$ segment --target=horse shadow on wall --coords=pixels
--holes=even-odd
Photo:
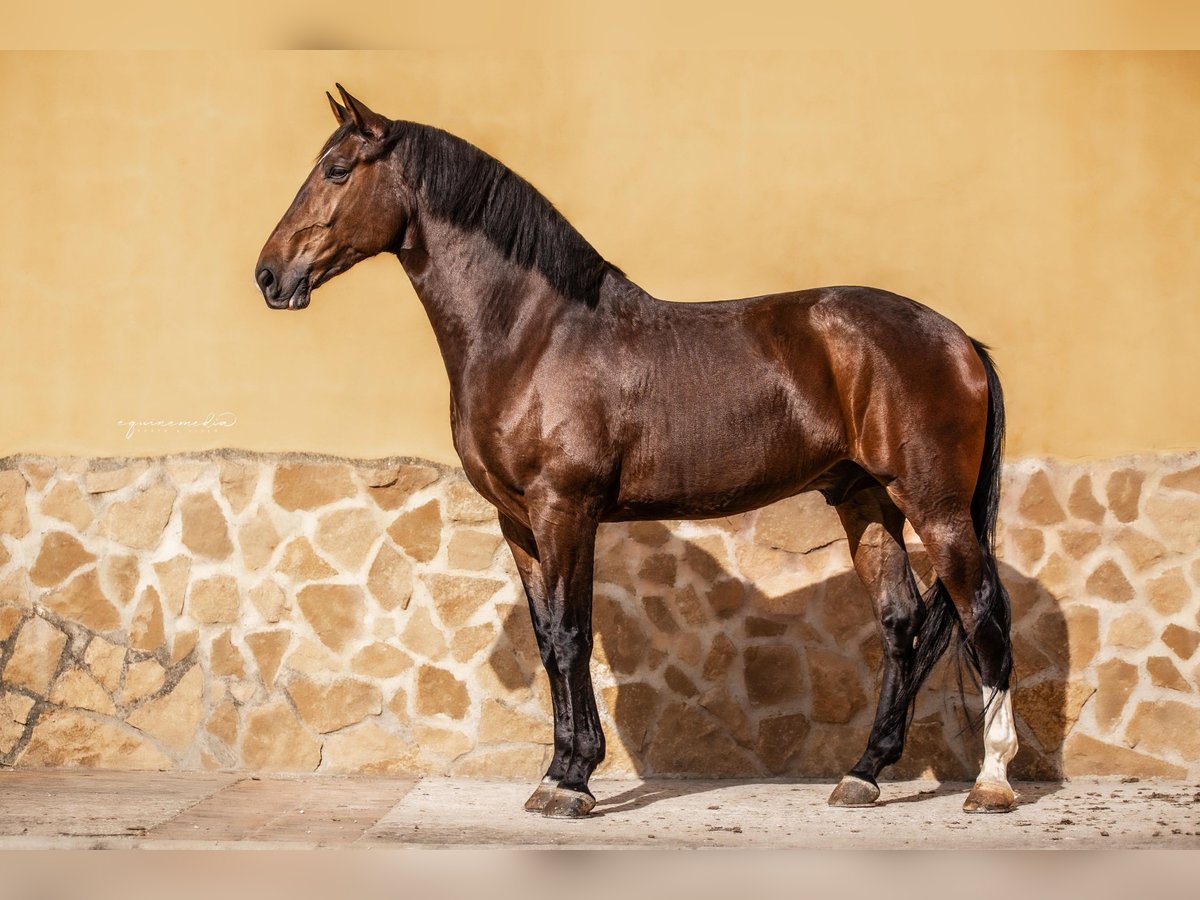
[[[595,640],[593,675],[609,750],[596,775],[695,776],[702,778],[802,778],[838,780],[865,749],[877,699],[882,647],[869,597],[851,566],[847,543],[835,514],[816,495],[803,495],[745,515],[706,522],[644,522],[602,526],[597,543],[594,612]],[[1067,625],[1058,600],[1038,582],[1002,560],[999,572],[1012,597],[1015,672],[1013,697],[1021,749],[1009,769],[1012,779],[1050,783],[1022,789],[1027,800],[1052,791],[1063,776],[1062,745],[1080,710],[1067,708],[1068,642]],[[978,688],[964,678],[965,712],[953,653],[947,653],[919,695],[902,760],[882,772],[882,779],[934,778],[939,782],[973,781],[982,759],[982,737],[967,718],[981,706]],[[526,609],[518,604],[504,614],[505,639],[488,660],[500,684],[509,692],[535,690],[548,714],[547,689]],[[600,808],[641,806],[654,800],[649,787],[601,802]],[[922,589],[930,582],[931,566],[919,543],[910,543],[910,558]],[[674,793],[711,789],[711,783],[679,781]]]

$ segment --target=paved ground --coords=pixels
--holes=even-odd
[[[1098,780],[1016,785],[1023,802],[1013,814],[971,817],[959,809],[967,785],[906,782],[885,784],[882,804],[870,810],[830,809],[825,803],[830,783],[684,780],[596,781],[593,786],[599,800],[595,814],[583,821],[549,820],[520,810],[531,787],[525,783],[427,778],[417,780],[359,777],[250,778],[242,774],[57,771],[0,771],[0,849],[243,847],[518,847],[541,846],[701,848],[991,848],[995,847],[1200,848],[1200,785],[1179,782]]]

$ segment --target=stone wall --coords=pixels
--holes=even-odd
[[[146,460],[18,458],[0,461],[0,765],[167,769],[198,768],[538,776],[548,757],[549,695],[510,558],[490,509],[456,471],[412,461],[358,462],[224,452]],[[880,651],[872,613],[853,572],[836,515],[814,495],[725,520],[604,525],[597,553],[595,679],[610,748],[602,773],[826,776],[840,775],[860,754],[872,716]],[[1001,522],[1002,574],[1013,596],[1021,778],[1090,774],[1200,777],[1200,454],[1082,463],[1022,459],[1008,466]],[[905,759],[890,774],[973,777],[979,739],[964,733],[956,678],[947,664],[922,693]],[[921,574],[928,568],[914,538],[913,563]]]

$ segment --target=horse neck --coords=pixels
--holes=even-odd
[[[398,254],[433,327],[450,379],[452,391],[459,393],[465,384],[467,371],[478,376],[480,366],[487,366],[505,358],[538,347],[554,324],[567,316],[586,319],[579,302],[562,297],[538,271],[522,268],[508,259],[481,234],[466,232],[444,222],[424,216],[417,222],[415,248]],[[604,292],[596,310],[587,310],[599,321],[612,311],[605,309]],[[641,291],[622,278],[624,285]]]

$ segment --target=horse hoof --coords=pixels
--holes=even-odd
[[[558,783],[551,779],[543,779],[532,794],[524,804],[524,809],[529,812],[542,813],[550,802]]]
[[[1012,811],[1016,805],[1016,794],[1008,784],[993,782],[977,782],[972,788],[963,805],[964,811],[968,813],[1004,813]]]
[[[596,802],[594,797],[587,793],[558,787],[553,790],[552,795],[542,811],[546,817],[557,818],[581,818],[587,816],[594,807]]]
[[[877,785],[852,775],[845,775],[835,788],[827,801],[830,806],[846,808],[871,807],[880,794],[880,790]]]

